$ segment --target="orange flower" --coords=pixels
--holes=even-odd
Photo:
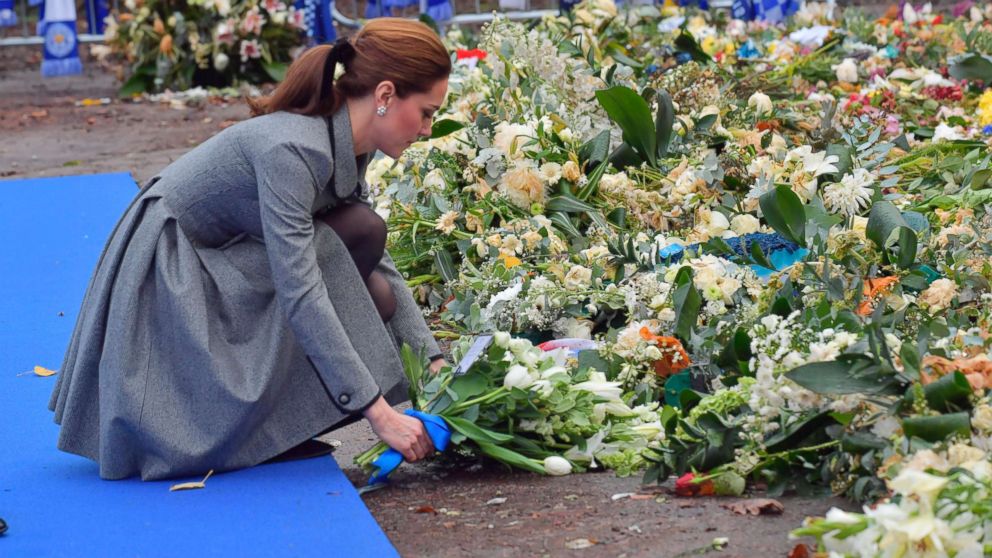
[[[863,290],[864,299],[857,308],[856,313],[861,316],[867,316],[871,314],[874,309],[874,303],[876,298],[881,295],[887,294],[895,284],[899,282],[898,277],[892,276],[887,277],[871,278],[865,280]]]
[[[664,336],[659,336],[652,333],[648,327],[642,327],[639,333],[642,339],[654,344],[661,350],[662,358],[654,362],[655,373],[660,377],[668,377],[688,367],[691,363],[689,356],[682,344],[677,338]]]

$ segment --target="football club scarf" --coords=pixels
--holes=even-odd
[[[104,22],[109,13],[109,4],[108,0],[85,0],[86,17],[88,32],[95,35],[103,35],[105,26]]]
[[[762,20],[771,23],[780,23],[787,17],[795,13],[799,8],[799,4],[797,0],[734,0],[732,8],[732,14],[735,19],[750,20]]]
[[[333,19],[334,0],[297,0],[294,7],[303,11],[307,37],[310,45],[327,43],[335,41],[337,37]]]
[[[44,56],[41,68],[42,75],[47,77],[77,74],[82,73],[82,65],[79,57],[78,40],[76,29],[76,10],[74,0],[45,0],[44,9],[44,18],[39,25],[41,34],[44,40]]]
[[[18,20],[14,8],[14,0],[0,0],[0,27],[11,26],[16,25]]]
[[[367,0],[365,15],[366,19],[371,19],[376,17],[391,16],[394,9],[401,9],[420,4],[419,0]],[[453,9],[449,0],[427,0],[426,11],[422,12],[430,17],[436,22],[441,23],[449,20],[454,16]]]

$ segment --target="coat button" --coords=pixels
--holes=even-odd
[[[341,394],[338,399],[341,404],[345,405],[349,403],[350,401],[350,396],[347,394]]]

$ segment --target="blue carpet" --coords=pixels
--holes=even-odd
[[[9,532],[0,538],[0,556],[7,558],[58,556],[86,557],[91,556],[398,556],[333,458],[328,457],[262,466],[211,477],[203,490],[168,492],[172,484],[190,479],[155,482],[100,480],[95,462],[56,450],[57,428],[46,406],[56,380],[23,373],[37,365],[58,369],[93,267],[114,225],[138,189],[127,173],[0,181],[0,464],[0,515],[9,525]]]

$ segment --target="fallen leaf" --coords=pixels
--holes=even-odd
[[[594,546],[597,541],[585,538],[580,538],[578,539],[574,539],[566,542],[565,546],[570,549],[575,549],[575,550],[588,548]]]
[[[36,365],[33,369],[33,373],[37,376],[43,377],[47,377],[55,375],[56,373],[55,371]]]
[[[778,515],[784,513],[784,506],[778,500],[758,498],[740,501],[728,504],[723,504],[720,506],[739,515]]]
[[[429,505],[419,506],[415,511],[415,513],[428,513],[436,515],[438,514],[438,511],[433,507]]]
[[[202,481],[194,482],[190,482],[177,484],[170,487],[170,491],[176,491],[196,489],[201,489],[205,488],[205,483],[210,477],[214,471],[210,470],[206,475]]]
[[[809,547],[805,544],[800,543],[795,546],[789,553],[787,558],[809,558],[810,554]]]
[[[456,523],[457,522],[451,521],[446,522],[442,523],[443,527],[447,528],[451,528],[455,527]]]
[[[504,503],[508,500],[507,499],[506,497],[495,497],[485,502],[485,505],[499,505]]]
[[[33,118],[39,119],[47,117],[49,114],[47,110],[45,109],[41,109],[43,110],[33,111],[28,114]]]
[[[648,500],[653,499],[657,496],[653,494],[632,494],[630,497],[631,500]]]

